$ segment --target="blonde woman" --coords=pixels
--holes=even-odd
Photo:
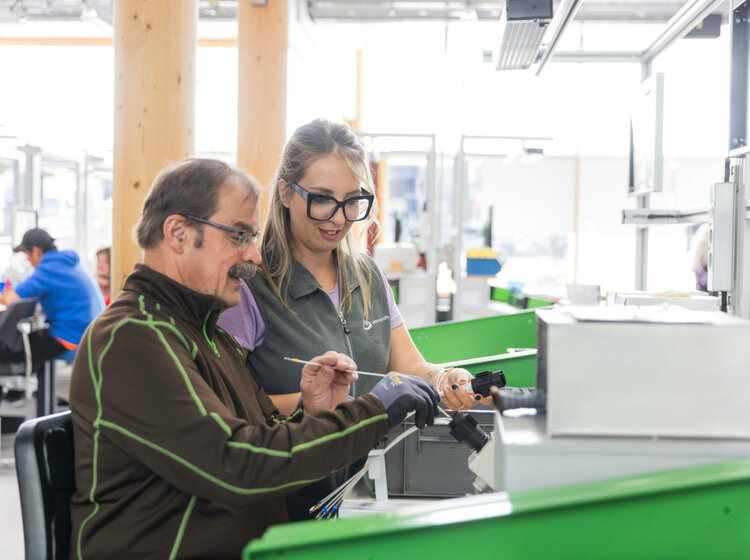
[[[247,352],[247,365],[283,415],[290,414],[296,409],[300,394],[301,366],[283,358],[294,357],[306,360],[332,349],[350,356],[360,370],[381,373],[396,371],[421,377],[442,392],[444,405],[456,410],[467,409],[476,404],[475,396],[458,388],[472,378],[466,370],[456,368],[448,371],[425,361],[410,337],[385,278],[372,259],[360,251],[359,244],[377,215],[374,187],[364,150],[347,126],[318,119],[297,129],[285,147],[271,186],[268,212],[263,229],[261,248],[262,263],[257,274],[245,280],[240,306],[225,311],[218,324],[233,335]],[[363,394],[379,380],[362,376],[357,382],[356,393]]]

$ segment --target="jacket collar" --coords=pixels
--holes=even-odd
[[[135,265],[133,273],[127,278],[123,288],[124,291],[132,291],[158,303],[169,313],[201,328],[205,322],[206,333],[210,338],[214,334],[216,323],[221,313],[226,307],[225,303],[217,297],[194,291],[145,265],[140,263]]]
[[[319,283],[308,269],[294,258],[292,266],[289,288],[289,292],[293,299],[298,299],[308,295],[319,289],[323,290]],[[349,259],[345,259],[345,264],[347,272],[349,293],[353,292],[359,285],[353,266]]]

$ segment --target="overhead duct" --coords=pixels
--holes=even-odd
[[[538,58],[542,41],[553,15],[553,0],[506,0],[506,6],[503,19],[502,41],[500,46],[496,70],[525,69],[529,68]]]

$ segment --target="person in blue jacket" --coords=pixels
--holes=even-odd
[[[13,248],[13,252],[24,252],[34,269],[31,276],[14,288],[7,283],[0,297],[0,302],[7,306],[21,298],[38,297],[50,328],[34,332],[30,338],[30,346],[34,368],[43,362],[57,357],[70,350],[76,350],[86,328],[103,309],[104,304],[101,292],[82,266],[76,253],[69,250],[59,251],[55,245],[55,241],[46,230],[36,228],[26,231],[20,244]],[[0,350],[0,362],[16,357],[6,356]]]

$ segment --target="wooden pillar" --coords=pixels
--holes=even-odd
[[[140,215],[143,200],[154,177],[164,166],[194,154],[195,62],[196,58],[198,9],[197,0],[116,0],[114,6],[115,104],[113,171],[113,218],[112,295],[119,293],[125,278],[142,258],[141,251],[130,235]]]
[[[365,130],[363,122],[364,76],[364,51],[359,48],[356,52],[356,69],[355,108],[355,116],[351,119],[344,119],[353,132],[361,132]]]
[[[356,53],[356,122],[356,129],[361,131],[365,129],[364,120],[364,81],[365,59],[364,51],[362,49],[358,49]]]
[[[378,202],[378,218],[381,228],[384,228],[386,224],[388,192],[388,173],[387,158],[381,154],[379,160],[375,162],[374,171],[374,181],[376,189],[376,194]],[[372,256],[374,249],[374,244],[383,242],[386,238],[386,232],[381,230],[380,235],[372,240],[373,246],[369,247],[369,252]]]
[[[288,0],[267,0],[266,5],[259,5],[262,1],[238,0],[238,135],[237,158],[238,167],[252,174],[265,186],[270,182],[277,167],[286,137],[288,22]]]

